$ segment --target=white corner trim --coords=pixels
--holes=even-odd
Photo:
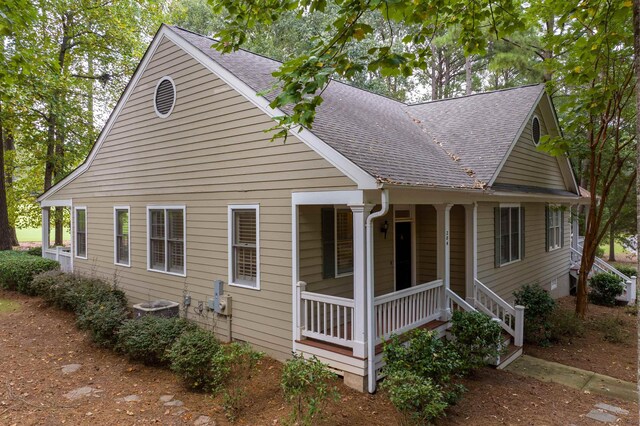
[[[120,266],[127,267],[131,267],[131,221],[130,206],[113,206],[114,230],[114,240],[113,238],[114,246],[114,264]],[[118,226],[117,218],[117,214],[118,210],[126,210],[127,212],[129,229],[128,230],[128,256],[127,263],[119,263],[117,257],[117,224]]]
[[[531,119],[540,101],[546,92],[547,91],[543,88],[535,101],[517,133],[508,150],[504,157],[502,159],[494,174],[488,183],[488,186],[492,187],[496,180],[520,138],[525,129],[527,124]]]
[[[88,212],[86,206],[75,206],[73,209],[73,234],[71,235],[72,241],[74,248],[74,257],[85,260],[88,259],[88,223]],[[77,252],[78,248],[77,239],[77,211],[82,209],[85,213],[85,256],[79,256]]]
[[[163,26],[158,35],[163,35],[188,53],[195,59],[215,74],[227,84],[272,118],[285,115],[280,109],[271,108],[267,99],[258,95],[256,91],[204,53],[167,27]],[[295,136],[356,183],[359,189],[378,189],[379,186],[375,178],[324,142],[309,130],[297,128],[292,130],[290,134]]]
[[[146,271],[182,277],[187,277],[187,214],[186,205],[146,205],[146,226],[147,230],[146,241],[146,252],[147,256],[146,267]],[[183,242],[184,258],[183,273],[169,272],[167,266],[168,253],[167,242],[167,235],[168,229],[167,222],[168,215],[166,214],[166,210],[183,210]],[[151,231],[150,210],[155,210],[153,209],[165,210],[165,271],[150,268],[150,241]]]
[[[260,260],[260,204],[229,204],[228,209],[228,282],[229,286],[244,288],[259,291],[260,289],[260,275],[261,271]],[[234,283],[233,266],[233,250],[234,224],[233,212],[236,210],[255,210],[256,216],[256,281],[255,285],[239,283]]]
[[[159,79],[156,85],[153,93],[153,97],[152,101],[154,110],[157,116],[162,119],[166,118],[170,116],[176,104],[177,100],[177,90],[176,85],[173,79],[169,76],[164,76]],[[168,81],[171,83],[174,94],[173,98],[173,102],[171,107],[167,113],[163,114],[158,111],[156,101],[158,88],[163,81]]]

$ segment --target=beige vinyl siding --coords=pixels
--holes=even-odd
[[[234,339],[246,341],[280,359],[288,358],[292,349],[291,226],[291,193],[295,191],[355,189],[354,183],[295,137],[290,137],[286,143],[269,141],[269,135],[262,132],[275,124],[270,118],[176,46],[165,40],[159,47],[88,170],[54,195],[53,199],[73,199],[74,205],[86,205],[88,210],[88,260],[74,259],[74,269],[112,279],[114,275],[133,303],[153,299],[167,299],[181,302],[185,292],[192,295],[192,304],[188,316],[226,336],[226,318],[207,313],[198,316],[193,309],[213,295],[213,280],[218,279],[228,282],[227,208],[228,204],[260,204],[260,291],[226,286],[224,291],[232,296],[232,334]],[[147,238],[146,207],[155,205],[186,205],[186,278],[147,270]],[[131,229],[131,268],[113,265],[113,207],[117,205],[129,205]],[[172,114],[166,119],[157,118],[152,102],[156,82],[164,75],[170,75],[176,84],[177,100]],[[301,232],[305,233],[305,224],[301,222]]]
[[[499,183],[532,186],[566,190],[566,186],[558,163],[558,159],[545,152],[541,151],[534,145],[532,137],[532,127],[531,120],[528,120],[521,136],[514,147],[498,176],[495,183]],[[539,106],[534,113],[539,117],[541,128],[541,136],[549,133],[547,126],[542,117]]]
[[[465,271],[466,267],[465,244],[465,207],[462,205],[454,205],[450,211],[450,288],[459,295],[464,298],[465,297],[466,279]]]
[[[554,296],[560,296],[568,290],[570,251],[569,236],[570,231],[569,220],[569,214],[564,214],[564,247],[546,253],[545,246],[545,203],[522,203],[521,206],[525,208],[525,254],[523,259],[501,267],[495,267],[494,246],[494,207],[498,207],[498,203],[478,203],[478,279],[510,303],[513,299],[513,292],[525,284],[538,283],[546,289],[551,291],[550,284],[553,279],[558,279],[558,289],[553,292]]]
[[[416,232],[417,270],[416,279],[418,284],[432,281],[437,278],[437,213],[435,208],[430,205],[416,205]]]

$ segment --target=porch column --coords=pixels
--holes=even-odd
[[[45,207],[41,209],[42,213],[42,256],[45,257],[45,252],[49,247],[49,229],[50,225],[49,216],[49,207]]]
[[[466,300],[474,307],[474,290],[475,280],[477,276],[477,203],[465,205],[465,212],[466,226],[465,230],[466,258],[466,271],[465,275],[466,279]]]
[[[447,321],[450,317],[449,298],[445,290],[450,289],[450,211],[453,204],[442,204],[435,206],[437,213],[437,273],[438,279],[443,279],[443,290],[441,294],[440,306],[441,314],[441,320]]]
[[[367,318],[366,301],[366,260],[365,251],[365,221],[373,206],[366,204],[349,204],[353,215],[353,287],[354,311],[352,320],[353,326],[353,355],[357,357],[364,358],[366,353],[366,322]]]

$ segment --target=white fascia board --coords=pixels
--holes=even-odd
[[[267,99],[258,95],[256,91],[204,53],[167,27],[163,27],[159,33],[166,37],[188,53],[205,67],[211,71],[227,84],[242,95],[262,111],[272,118],[286,115],[279,109],[270,107]],[[290,134],[299,139],[356,183],[359,189],[378,189],[379,185],[375,178],[324,142],[309,130],[302,128],[291,129]]]
[[[354,191],[330,191],[308,192],[296,192],[292,193],[292,205],[339,205],[362,204],[364,198],[363,191],[358,190]]]
[[[81,165],[63,179],[37,198],[37,201],[42,204],[48,198],[77,178],[89,168],[101,146],[108,135],[113,125],[119,116],[121,111],[136,87],[138,82],[142,75],[146,70],[148,64],[162,41],[163,35],[166,31],[166,27],[163,25],[156,35],[145,53],[134,74],[129,82],[104,126],[99,136],[86,159]]]
[[[544,87],[536,100],[533,104],[530,110],[517,133],[508,150],[506,154],[502,159],[494,174],[488,183],[488,186],[492,186],[499,175],[505,164],[507,160],[510,156],[512,152],[520,138],[527,124],[531,118],[534,113],[537,106],[545,93]]]
[[[41,202],[41,207],[71,207],[72,205],[72,200],[70,199],[68,200],[46,200]]]

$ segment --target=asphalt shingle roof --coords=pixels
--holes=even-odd
[[[381,182],[402,185],[459,188],[482,188],[493,176],[543,89],[542,85],[529,86],[413,105],[409,105],[333,80],[323,93],[324,102],[317,110],[312,132],[327,144]],[[211,47],[214,40],[171,25],[171,30],[258,92],[271,88],[277,80],[270,74],[280,66],[280,62],[243,50],[224,55]],[[271,93],[265,96],[271,101],[275,95]],[[291,111],[284,107],[284,113]]]

